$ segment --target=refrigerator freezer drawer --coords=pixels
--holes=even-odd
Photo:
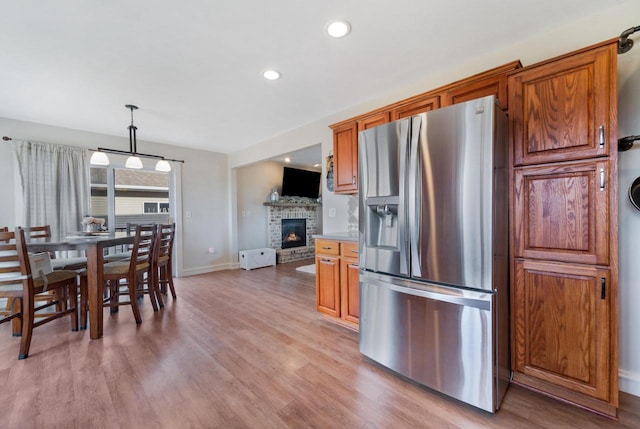
[[[381,276],[361,271],[360,284],[360,351],[369,358],[419,383],[487,411],[494,412],[499,404],[498,376],[494,350],[493,321],[494,296],[490,293],[468,291],[434,285],[430,286],[396,278],[381,282]]]
[[[262,249],[257,249],[241,251],[239,253],[240,267],[246,270],[276,265],[276,254],[275,249],[267,248],[260,248]]]

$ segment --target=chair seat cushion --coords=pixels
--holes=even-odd
[[[55,270],[76,270],[86,268],[87,261],[86,257],[76,257],[72,258],[67,258],[53,259],[51,260],[52,268]]]
[[[76,278],[78,274],[76,271],[62,270],[58,270],[46,275],[47,280],[49,284],[63,282]],[[44,282],[42,278],[38,277],[39,278],[34,278],[34,287],[37,289],[44,287]]]
[[[158,263],[164,263],[169,261],[170,257],[165,255],[166,256],[162,256],[158,257]]]
[[[127,273],[129,269],[130,261],[121,261],[119,262],[114,262],[105,264],[103,268],[104,275],[123,275]],[[136,265],[136,271],[140,272],[141,271],[147,271],[150,265],[147,262]]]

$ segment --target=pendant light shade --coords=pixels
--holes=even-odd
[[[163,172],[170,172],[171,170],[171,166],[168,161],[164,160],[159,160],[156,165],[155,168],[156,171]]]
[[[129,156],[126,161],[125,166],[126,168],[135,169],[141,169],[144,167],[140,158],[136,156]]]
[[[99,151],[97,151],[92,154],[90,161],[90,164],[95,165],[100,165],[104,166],[109,165],[109,159],[106,153]]]

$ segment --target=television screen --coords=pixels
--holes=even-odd
[[[291,196],[306,197],[315,199],[318,198],[321,178],[321,172],[302,170],[288,167],[284,167],[282,187],[282,196]]]

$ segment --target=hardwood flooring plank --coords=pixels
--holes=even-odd
[[[512,385],[498,414],[491,415],[408,381],[362,357],[358,350],[358,334],[320,315],[315,309],[315,277],[294,270],[312,260],[259,269],[223,271],[175,280],[178,300],[166,299],[164,309],[154,313],[147,298],[140,305],[143,323],[137,326],[128,306],[113,315],[105,311],[104,338],[90,342],[87,331],[71,332],[65,319],[35,329],[29,359],[17,361],[19,339],[11,336],[9,324],[0,325],[0,402],[3,406],[0,428],[64,427],[69,428],[359,428],[623,428],[640,428],[640,398],[622,393],[619,423]]]

